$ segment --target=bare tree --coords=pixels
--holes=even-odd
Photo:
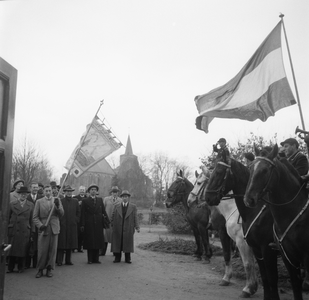
[[[27,141],[27,138],[25,138],[22,144],[15,149],[13,153],[12,170],[12,182],[18,178],[24,179],[26,186],[29,186],[31,182],[35,181],[44,183],[48,183],[52,177],[53,171],[47,158],[37,149],[33,143]]]
[[[155,192],[155,197],[157,202],[162,202],[166,197],[167,189],[176,178],[177,172],[181,169],[184,171],[185,177],[190,175],[189,167],[185,165],[185,163],[178,162],[177,160],[169,158],[166,154],[160,153],[155,153],[150,159],[150,164],[151,166],[149,175],[152,181]]]

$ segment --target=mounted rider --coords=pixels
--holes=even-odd
[[[284,141],[280,143],[283,148],[287,159],[297,171],[299,175],[303,178],[308,174],[308,161],[306,156],[301,152],[299,148],[299,144],[297,140],[293,138],[289,138]]]
[[[213,145],[213,151],[217,153],[218,153],[216,159],[222,158],[222,160],[228,162],[229,165],[230,163],[230,154],[229,150],[226,145],[227,143],[225,138],[220,138],[217,143]],[[218,150],[218,146],[219,144],[220,148]]]

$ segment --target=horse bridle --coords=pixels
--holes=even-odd
[[[186,194],[185,193],[185,191],[181,192],[179,192],[177,188],[178,186],[177,187],[171,190],[171,189],[168,190],[168,194],[169,196],[169,192],[173,192],[173,197],[169,197],[167,198],[172,199],[174,200],[177,196],[182,195]],[[180,183],[181,185],[185,185],[184,178],[180,177],[177,178],[179,179],[181,183]]]
[[[231,165],[227,164],[223,162],[219,161],[218,163],[217,161],[217,165],[219,164],[225,166],[226,168],[226,169],[223,181],[221,185],[218,189],[214,190],[210,190],[208,189],[207,188],[206,193],[216,193],[220,198],[221,200],[224,196],[224,193],[226,185],[226,182],[229,174],[232,173],[231,170]],[[236,196],[231,194],[232,195],[227,196],[226,200],[232,198],[232,196]]]
[[[265,157],[257,156],[252,165],[252,166],[258,162],[258,161],[263,160],[267,162],[271,165],[271,171],[269,177],[265,186],[261,194],[260,199],[267,203],[271,205],[277,206],[281,206],[286,205],[291,203],[296,199],[303,187],[304,187],[305,183],[303,183],[298,191],[294,197],[289,201],[285,203],[277,204],[265,199],[263,196],[271,192],[269,189],[269,185],[271,181],[271,179],[273,172],[276,167],[275,163],[271,160]],[[279,181],[279,178],[278,179]]]

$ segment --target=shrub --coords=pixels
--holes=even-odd
[[[163,223],[167,228],[170,233],[185,234],[191,233],[191,228],[186,218],[186,213],[184,207],[180,204],[168,209],[168,212],[164,214]]]
[[[143,213],[138,213],[137,217],[138,216],[139,223],[143,223],[142,222],[144,218],[144,217]]]
[[[151,212],[150,215],[150,224],[157,225],[160,223],[163,223],[164,215],[167,213],[161,212]]]

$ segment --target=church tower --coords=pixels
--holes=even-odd
[[[131,194],[131,200],[139,206],[149,207],[153,201],[153,195],[152,182],[143,172],[139,165],[138,158],[133,152],[130,136],[129,134],[127,141],[126,149],[124,154],[120,156],[120,164],[116,171],[117,174],[115,180],[115,184],[122,190],[128,190]]]

